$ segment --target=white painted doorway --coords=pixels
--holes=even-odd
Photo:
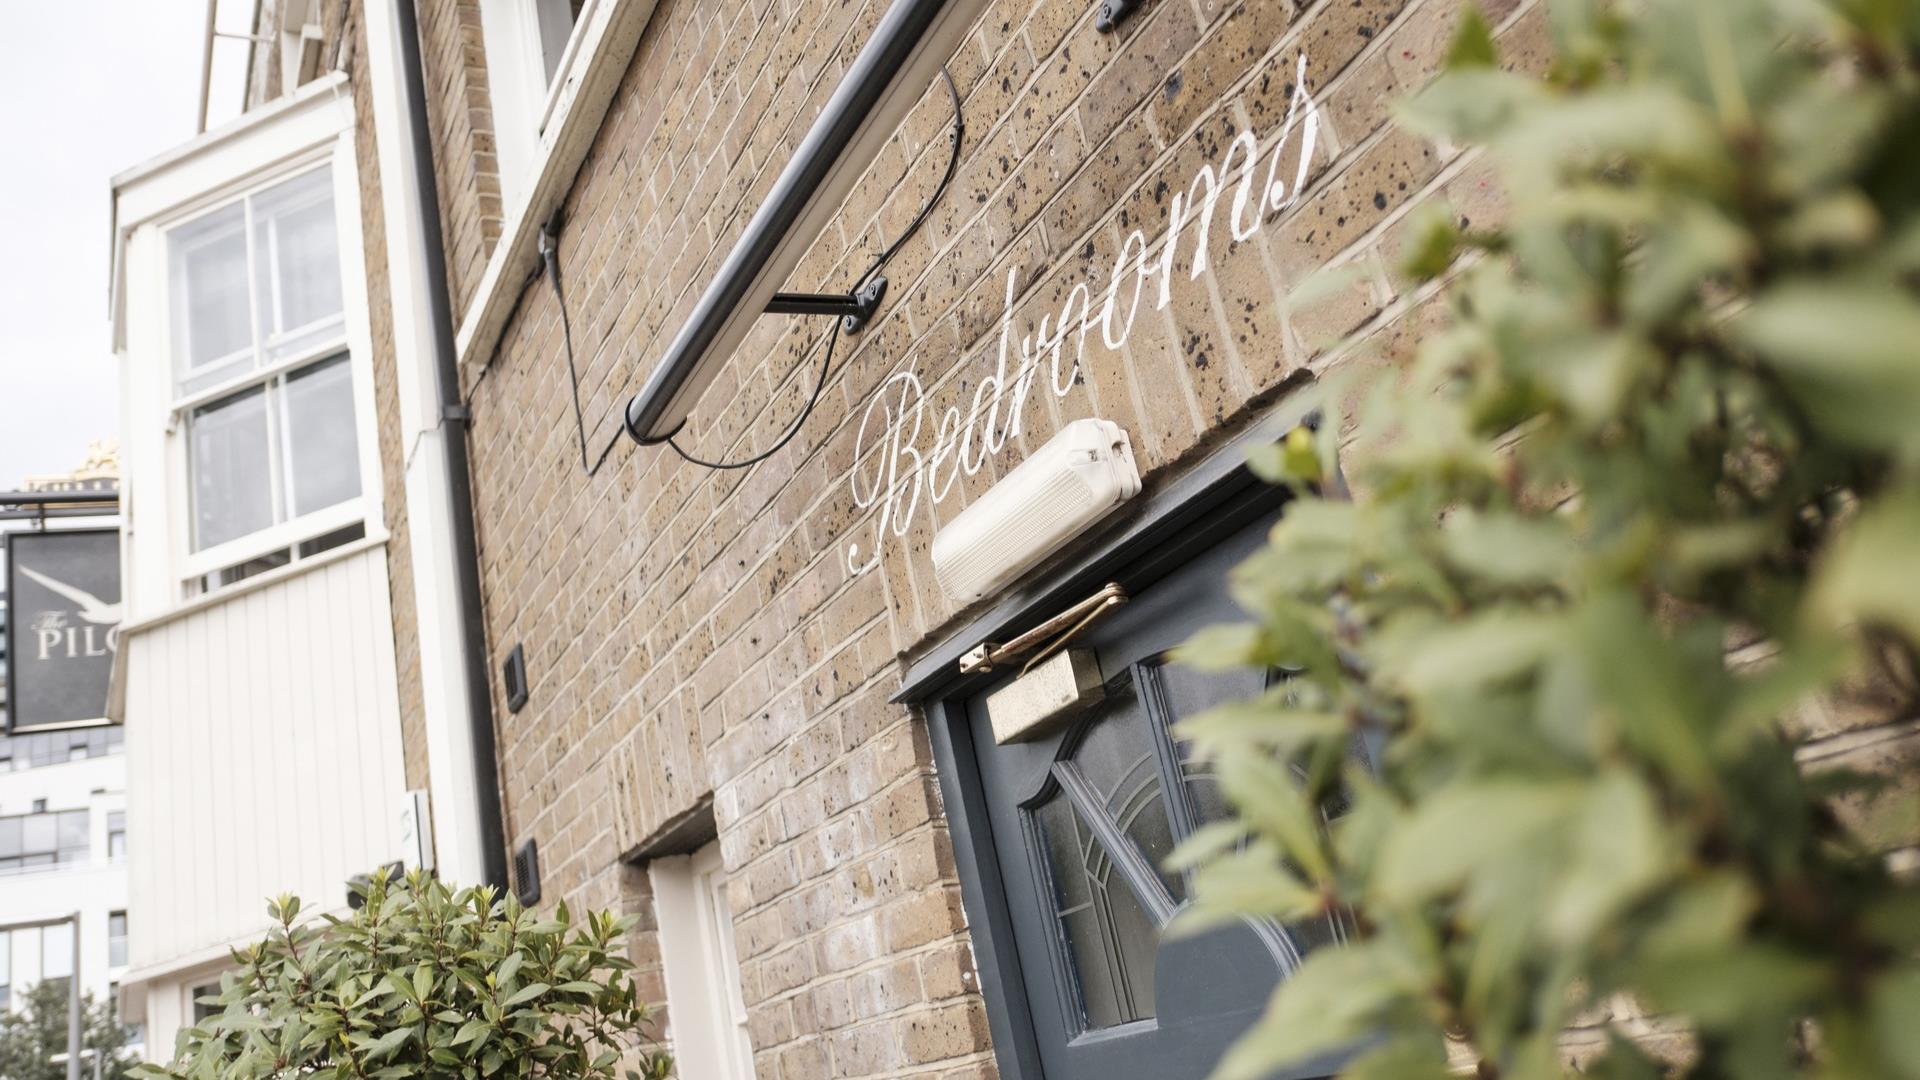
[[[722,1080],[752,1080],[755,1076],[725,872],[717,840],[688,855],[654,859],[648,867],[655,899],[668,999],[668,1031],[677,1075]]]

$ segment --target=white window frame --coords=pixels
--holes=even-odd
[[[725,870],[716,840],[690,855],[658,858],[647,865],[654,895],[668,1000],[668,1037],[676,1057],[676,1074],[714,1080],[754,1080],[754,1064],[743,999],[731,911],[727,899]]]
[[[291,4],[283,13],[283,21],[280,36],[282,94],[291,93],[302,84],[299,77],[304,61],[311,52],[323,46],[323,29],[318,19],[319,12],[312,0],[292,0]]]
[[[130,400],[130,410],[155,418],[162,429],[166,498],[167,606],[179,606],[223,587],[198,588],[203,577],[285,549],[297,567],[300,543],[358,524],[368,540],[383,538],[380,475],[359,193],[350,101],[344,94],[344,78],[334,74],[306,86],[282,107],[304,113],[281,138],[270,123],[228,137],[227,142],[245,141],[243,148],[213,144],[197,156],[208,160],[178,169],[187,174],[167,184],[166,203],[138,224],[147,255],[142,264],[127,266],[127,289],[147,291],[148,298],[137,306],[151,315],[151,329],[141,334],[142,362],[154,365],[165,399]],[[172,230],[315,168],[330,171],[344,318],[341,334],[208,387],[182,395],[177,388],[185,376],[174,353],[172,286],[168,244]],[[199,551],[193,549],[193,499],[189,438],[191,410],[252,386],[268,384],[341,352],[346,354],[352,390],[360,495]],[[309,113],[328,108],[336,110],[338,124],[324,124],[318,138]]]
[[[125,908],[108,910],[107,917],[106,952],[108,959],[108,969],[115,971],[123,971],[127,966],[127,959],[130,947],[130,922]],[[121,958],[117,963],[113,959],[113,943],[115,939],[113,932],[113,920],[117,915],[122,922],[121,933],[118,937],[120,944]]]
[[[251,335],[257,331],[250,325],[249,330],[250,340],[245,346],[196,365],[190,357],[173,356],[175,342],[170,341],[169,353],[174,362],[175,382],[179,383],[195,377],[197,373],[226,366],[254,351]],[[173,234],[177,228],[190,225],[235,203],[239,197],[208,207],[166,229],[163,233],[167,247],[169,275],[167,302],[170,318],[175,304],[173,295],[175,284],[171,279],[173,245],[179,241]],[[231,379],[214,387],[216,393],[224,392],[229,386],[244,382],[252,376],[250,371],[246,376]],[[243,246],[248,243],[248,221],[243,211],[239,227]],[[244,275],[250,295],[253,285],[253,268],[249,259]],[[249,322],[257,320],[250,303]],[[187,347],[190,354],[192,345],[189,340]]]
[[[358,304],[364,321],[365,295],[349,286],[353,279],[364,276],[364,260],[360,255],[358,213],[348,218],[342,192],[357,189],[356,174],[350,166],[342,177],[341,145],[319,147],[296,155],[267,172],[226,187],[195,206],[157,222],[163,257],[174,230],[313,170],[330,167],[333,175],[334,213],[346,319],[341,336],[270,362],[209,387],[172,398],[167,421],[174,445],[172,475],[177,489],[178,548],[183,554],[175,575],[183,596],[191,597],[199,580],[219,570],[286,549],[297,559],[298,543],[368,520],[368,493],[379,484],[376,438],[363,388],[373,377],[367,355],[372,349],[355,343],[351,312]],[[265,386],[344,350],[354,389],[355,422],[360,461],[360,495],[198,551],[193,548],[193,503],[190,422],[192,410],[254,386]],[[175,371],[171,354],[173,305],[169,291],[160,307],[164,319],[170,371]],[[269,439],[279,439],[283,435],[272,411],[268,411]],[[247,274],[250,298],[256,280],[250,258]],[[274,476],[276,494],[284,478]],[[249,217],[242,228],[252,230]]]
[[[612,5],[613,0],[584,0],[561,48],[550,79],[547,72],[547,34],[551,28],[542,28],[542,5],[570,0],[481,0],[481,14],[503,206],[510,211],[521,206],[531,192],[552,128],[576,95],[586,64],[587,42],[601,7]]]

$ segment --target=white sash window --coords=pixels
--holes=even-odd
[[[191,584],[204,591],[299,558],[302,541],[336,533],[361,512],[353,504],[361,493],[352,375],[349,364],[332,170],[323,164],[268,183],[166,231],[176,411],[186,419],[191,551],[217,553]],[[278,531],[265,552],[242,551],[233,546]]]

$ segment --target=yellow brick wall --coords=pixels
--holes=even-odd
[[[966,119],[963,157],[948,195],[886,271],[893,285],[875,323],[842,343],[836,371],[797,439],[756,468],[716,474],[620,440],[597,477],[582,475],[556,298],[544,280],[528,288],[474,397],[473,471],[492,668],[524,644],[533,693],[526,710],[496,715],[509,842],[538,838],[548,899],[646,910],[645,880],[623,860],[710,798],[736,906],[743,985],[761,1077],[987,1076],[993,1069],[924,718],[887,702],[907,659],[942,637],[963,613],[935,585],[927,552],[934,531],[1067,421],[1098,414],[1127,428],[1148,484],[1161,483],[1283,400],[1308,372],[1402,362],[1440,312],[1394,268],[1409,213],[1435,199],[1477,224],[1499,217],[1505,203],[1484,162],[1392,126],[1388,104],[1437,70],[1462,6],[1455,0],[1151,0],[1114,35],[1096,34],[1088,0],[998,0],[950,60]],[[884,0],[661,0],[565,203],[561,256],[591,452],[616,438],[623,404],[645,379],[885,8]],[[1263,170],[1287,117],[1301,55],[1320,128],[1301,194],[1233,234],[1234,186],[1215,207],[1204,273],[1191,275],[1196,225],[1181,232],[1165,306],[1148,283],[1121,348],[1088,333],[1078,375],[1060,396],[1041,381],[1026,401],[1020,430],[940,501],[884,521],[874,492],[886,452],[860,428],[874,397],[910,372],[926,395],[926,442],[947,405],[968,406],[1007,336],[1018,343],[1069,307],[1081,283],[1098,304],[1134,231],[1162,259],[1171,201],[1251,131]],[[498,235],[500,211],[475,5],[431,0],[421,7],[456,315],[465,309]],[[949,98],[931,86],[785,286],[814,292],[845,289],[924,203],[946,163]],[[698,406],[681,441],[706,457],[739,458],[768,445],[798,413],[812,382],[826,320],[762,317]],[[1485,2],[1508,65],[1537,69],[1546,58],[1545,16],[1537,0]],[[1349,283],[1309,306],[1288,306],[1289,292],[1322,267],[1351,268]],[[1843,729],[1826,746],[1841,756],[1910,744],[1910,736]],[[651,996],[661,997],[650,913],[633,945]],[[1296,128],[1281,175],[1291,184],[1302,134]]]

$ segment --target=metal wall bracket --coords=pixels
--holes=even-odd
[[[1124,21],[1142,6],[1144,0],[1101,0],[1095,16],[1095,29],[1101,33],[1111,33]]]
[[[886,277],[877,275],[854,292],[847,294],[833,294],[778,292],[769,300],[764,310],[768,314],[840,316],[843,320],[842,329],[847,334],[858,333],[872,317],[885,295],[888,283]]]

